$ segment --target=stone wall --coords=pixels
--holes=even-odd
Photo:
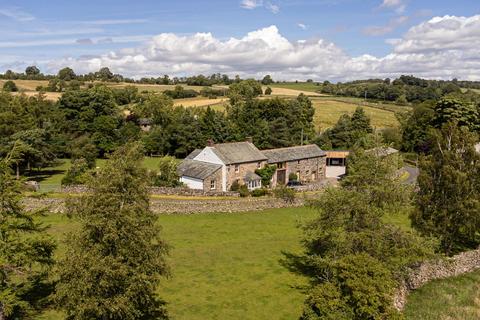
[[[220,173],[218,177],[216,175],[217,181],[217,190],[207,191],[191,189],[184,187],[173,188],[169,187],[150,187],[150,194],[157,195],[166,195],[189,196],[202,196],[225,197],[225,196],[232,197],[239,197],[239,193],[230,191],[225,192],[221,192],[221,171],[219,170]],[[83,193],[87,191],[87,187],[80,185],[76,186],[71,186],[63,187],[59,192],[66,193]],[[209,178],[205,180],[206,184],[208,181],[208,189],[210,186],[210,182]]]
[[[266,161],[258,161],[260,162],[255,162],[245,163],[239,164],[239,172],[235,172],[235,165],[228,165],[227,168],[227,190],[230,190],[232,184],[233,184],[237,179],[240,185],[244,184],[244,179],[247,173],[250,172],[255,172],[256,169],[262,168],[266,165]]]
[[[305,205],[305,199],[300,198],[295,200],[294,203],[288,203],[282,200],[271,197],[263,197],[261,198],[216,199],[214,198],[208,200],[200,199],[190,199],[186,200],[178,199],[151,199],[150,203],[152,211],[158,214],[186,214],[209,213],[228,213],[252,211],[258,211],[276,208],[299,207]],[[23,204],[27,210],[33,210],[45,208],[51,212],[59,213],[65,211],[65,199],[39,198],[25,198]]]
[[[220,169],[216,171],[211,175],[203,180],[203,188],[204,192],[213,193],[222,193],[222,169]],[[215,188],[211,190],[211,183],[213,179],[215,182]]]
[[[480,269],[480,247],[478,249],[461,253],[453,257],[425,262],[416,267],[412,268],[405,280],[401,284],[394,298],[394,306],[401,311],[405,306],[407,298],[409,292],[422,286],[431,280],[440,279],[456,276]]]

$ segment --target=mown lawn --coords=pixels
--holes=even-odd
[[[433,281],[415,291],[410,294],[405,310],[406,319],[425,320],[476,320],[480,319],[480,270],[475,272],[452,278]]]

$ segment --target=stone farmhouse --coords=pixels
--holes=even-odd
[[[222,192],[229,191],[235,182],[247,186],[250,191],[262,187],[261,178],[254,171],[263,168],[267,165],[275,165],[277,169],[273,176],[271,186],[275,186],[288,183],[290,174],[295,173],[299,181],[306,182],[314,182],[319,181],[325,177],[325,152],[315,145],[309,145],[275,149],[260,151],[251,141],[215,144],[211,142],[203,149],[196,149],[182,161],[178,168],[180,179],[187,187],[208,192]]]

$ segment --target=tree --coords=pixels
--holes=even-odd
[[[53,264],[53,252],[55,248],[54,242],[45,234],[43,226],[36,221],[36,217],[42,214],[42,211],[26,212],[21,203],[21,182],[15,179],[12,175],[10,167],[16,161],[17,151],[15,146],[13,150],[5,159],[0,160],[0,319],[13,319],[26,318],[35,308],[48,291],[47,278],[49,269]]]
[[[85,159],[79,158],[81,159],[76,159],[72,161],[71,166],[67,171],[61,182],[62,185],[83,185],[86,181],[87,176],[86,175],[89,169],[88,163]]]
[[[230,85],[229,95],[232,106],[238,101],[252,99],[262,94],[263,92],[260,83],[253,79],[246,79],[248,80],[243,80],[239,82],[236,82]]]
[[[274,83],[274,82],[270,75],[265,75],[261,82],[264,85],[269,85],[273,83]]]
[[[420,165],[420,174],[418,178],[419,193],[416,200],[418,209],[411,214],[413,226],[425,235],[434,236],[440,239],[442,251],[449,255],[466,249],[479,247],[480,241],[480,236],[478,232],[480,228],[480,156],[475,150],[474,145],[477,140],[476,136],[465,127],[458,127],[457,123],[448,123],[439,130],[435,130],[432,134],[432,148],[430,154],[421,158]]]
[[[269,87],[268,86],[265,90],[265,93],[263,94],[267,95],[271,95],[272,93],[272,89]]]
[[[435,127],[440,128],[445,124],[449,122],[456,122],[460,126],[464,126],[468,127],[471,131],[478,130],[480,133],[480,115],[479,111],[473,103],[464,102],[454,98],[445,98],[439,101],[438,101],[434,108],[435,114],[434,112],[433,124]]]
[[[40,71],[38,67],[34,66],[28,66],[25,71],[25,73],[26,75],[31,77],[32,76],[36,76],[40,74]]]
[[[67,252],[59,264],[55,300],[60,308],[64,309],[68,319],[166,319],[167,315],[163,302],[157,297],[155,292],[161,277],[168,274],[165,258],[167,251],[166,245],[160,238],[160,227],[156,224],[157,216],[149,209],[148,180],[146,170],[141,167],[142,153],[138,144],[129,144],[120,148],[112,157],[105,167],[98,172],[87,184],[90,192],[68,202],[67,211],[80,222],[79,230],[67,236]]]
[[[178,173],[177,174],[178,160],[170,156],[166,156],[159,159],[159,170],[154,180],[154,185],[164,187],[176,187],[180,185]]]
[[[111,80],[114,76],[113,74],[108,67],[104,67],[99,70],[99,71],[95,73],[96,78],[103,81],[107,81]]]
[[[68,81],[72,80],[76,78],[76,74],[75,73],[71,68],[67,67],[60,70],[59,71],[57,77],[61,80]]]
[[[311,278],[312,286],[305,304],[303,319],[360,319],[389,319],[399,316],[393,309],[393,295],[396,285],[396,281],[408,267],[433,256],[433,243],[412,232],[405,231],[396,226],[384,222],[384,215],[393,215],[410,210],[409,190],[401,187],[400,182],[393,173],[395,165],[388,157],[378,160],[372,166],[370,154],[359,152],[356,156],[352,170],[353,178],[342,184],[340,188],[329,188],[311,205],[318,210],[318,217],[303,226],[305,254],[300,256],[287,255],[287,265],[294,270]],[[332,313],[332,317],[325,316],[325,312]],[[400,196],[396,193],[401,193],[408,196]]]
[[[16,92],[18,91],[18,87],[16,85],[14,81],[8,80],[10,81],[6,81],[3,86],[3,91],[8,92]]]

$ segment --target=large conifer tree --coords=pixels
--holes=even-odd
[[[148,181],[145,169],[141,167],[142,154],[138,144],[130,144],[119,149],[108,162],[88,184],[90,192],[77,199],[70,201],[68,205],[68,213],[80,221],[81,226],[78,232],[68,235],[67,251],[59,266],[59,281],[57,286],[56,299],[59,306],[66,311],[67,319],[167,319],[164,303],[154,294],[161,276],[165,276],[168,272],[165,260],[167,248],[164,242],[159,238],[161,228],[156,224],[157,218],[149,208]]]
[[[11,170],[11,164],[17,160],[11,155],[15,153],[16,146],[13,151],[4,159],[0,159],[0,319],[15,319],[27,317],[38,306],[39,300],[49,293],[45,284],[50,267],[53,263],[52,253],[55,248],[54,242],[45,235],[43,226],[34,219],[40,212],[27,212],[22,205],[21,182],[13,177]]]

